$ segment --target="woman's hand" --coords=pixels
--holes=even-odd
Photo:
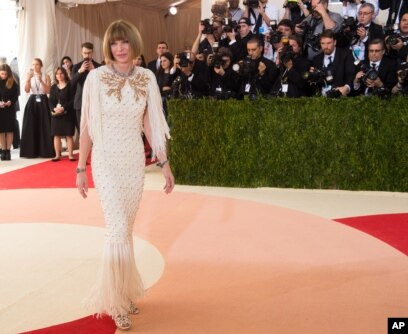
[[[80,194],[83,198],[87,198],[88,188],[88,183],[87,176],[86,172],[80,172],[82,173],[77,173],[76,181],[76,185]]]
[[[163,167],[163,169],[162,169],[166,184],[165,185],[163,189],[164,189],[166,194],[167,194],[171,193],[175,185],[175,180],[169,164],[170,163],[166,163]]]

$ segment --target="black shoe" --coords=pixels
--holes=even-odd
[[[5,161],[6,159],[6,150],[1,150],[1,159],[0,157],[1,161]]]
[[[5,150],[5,160],[10,161],[11,159],[11,155],[10,150]]]

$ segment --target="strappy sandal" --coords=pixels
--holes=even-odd
[[[113,319],[117,328],[125,330],[130,328],[131,326],[131,320],[129,315],[119,315],[115,317],[113,317]]]
[[[140,313],[139,309],[136,306],[132,301],[130,304],[129,310],[129,314],[136,315]]]

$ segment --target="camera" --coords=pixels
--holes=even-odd
[[[358,28],[359,23],[358,22],[354,17],[348,16],[344,16],[343,19],[342,26],[341,24],[341,29],[342,31],[347,33],[352,32],[356,32]]]
[[[214,53],[211,57],[209,62],[209,66],[213,67],[218,69],[225,65],[226,62],[224,61],[223,56],[222,54],[218,53]]]
[[[311,48],[313,50],[317,52],[321,50],[320,41],[320,34],[313,34],[314,28],[310,23],[306,21],[302,21],[299,25],[298,23],[298,28],[302,31],[297,35],[301,37],[304,41],[304,44]]]
[[[253,60],[252,60],[250,56],[248,56],[239,62],[233,65],[233,70],[237,72],[240,76],[249,77],[256,75],[258,72],[258,63]]]
[[[402,80],[400,81],[406,81],[408,74],[408,63],[406,62],[404,62],[400,64],[398,72],[398,78]]]
[[[259,4],[259,1],[257,0],[244,0],[243,5],[246,6],[250,7],[251,8],[258,8]]]
[[[283,8],[287,8],[291,10],[294,10],[299,9],[299,4],[298,6],[297,0],[288,0],[286,5],[283,6]]]
[[[279,31],[272,31],[270,34],[270,42],[271,44],[275,44],[280,43],[282,37],[282,33]]]
[[[296,55],[294,51],[293,50],[292,46],[288,44],[284,44],[284,45],[281,52],[280,51],[279,59],[282,64],[285,64],[290,61],[294,59]]]
[[[239,24],[235,21],[229,21],[228,19],[224,20],[226,21],[223,26],[223,31],[224,33],[239,32],[240,28]]]
[[[342,96],[341,92],[337,89],[335,88],[334,88],[330,89],[330,90],[326,92],[326,97],[329,98],[338,98]]]
[[[396,24],[393,25],[384,27],[384,32],[387,37],[386,36],[385,43],[389,46],[393,46],[398,43],[398,40],[403,38],[402,37],[398,32],[398,25]]]
[[[213,34],[214,31],[212,23],[210,19],[203,19],[205,20],[201,20],[201,25],[205,26],[204,27],[202,31],[203,34]]]
[[[188,67],[190,62],[191,57],[190,52],[181,52],[183,53],[178,53],[177,56],[180,60],[179,65],[182,67]]]
[[[333,78],[331,71],[326,68],[320,69],[320,70],[315,68],[314,71],[310,71],[306,72],[303,74],[303,78],[312,84],[324,83],[328,84],[332,82]]]
[[[361,82],[366,83],[367,79],[374,80],[376,80],[378,77],[378,73],[374,68],[370,67],[363,63],[362,62],[360,69],[360,70],[364,72],[364,76],[361,77]]]
[[[272,31],[276,31],[278,25],[277,20],[270,20],[270,27]]]

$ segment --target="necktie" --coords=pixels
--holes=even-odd
[[[371,63],[371,66],[373,70],[376,70],[376,64],[375,63]]]
[[[328,58],[328,62],[326,67],[330,67],[332,64],[332,56],[329,56]]]

